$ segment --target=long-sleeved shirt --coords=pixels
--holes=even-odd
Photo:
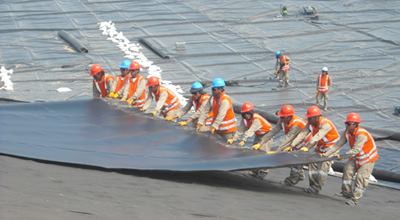
[[[300,126],[293,126],[285,137],[276,151],[282,151],[286,148],[290,146],[292,142],[302,130]],[[269,141],[271,139],[277,134],[281,131],[283,130],[282,123],[280,119],[277,124],[262,138],[262,142],[265,143]]]
[[[252,124],[249,129],[247,127],[243,121],[242,119],[239,126],[239,127],[233,138],[234,142],[238,141],[239,138],[243,136],[242,141],[246,142],[247,140],[255,134],[255,132],[262,128],[262,124],[260,121],[260,120],[255,119],[252,123]]]
[[[129,79],[127,79],[122,87],[117,93],[119,94],[121,98],[124,97],[125,99],[128,98],[129,92]],[[111,87],[110,91],[115,91],[118,83],[119,77],[118,75],[117,77],[115,77],[114,81]],[[128,77],[130,76],[125,76]]]
[[[325,137],[325,136],[332,128],[328,123],[324,123],[319,130],[310,140],[309,144],[310,146],[314,146],[320,140]],[[295,146],[301,142],[311,131],[309,127],[309,125],[307,125],[299,134],[293,141],[291,145],[292,147]]]
[[[356,139],[353,148],[346,152],[345,154],[348,154],[354,156],[358,154],[362,149],[364,145],[368,140],[367,136],[361,134],[356,137]],[[327,152],[326,155],[329,156],[335,152],[348,142],[346,138],[346,135],[342,135],[338,141],[333,147],[332,145],[332,149]]]
[[[143,80],[141,81],[137,84],[137,88],[135,93],[133,94],[131,98],[135,100],[137,100],[142,94],[146,87],[146,82],[147,81]],[[125,88],[124,86],[124,90],[123,94],[127,94],[127,95],[126,99],[128,97],[130,89],[130,86],[126,86]],[[133,82],[137,79],[136,78],[132,78]]]
[[[158,101],[157,102],[156,106],[154,110],[158,112],[161,110],[165,102],[168,97],[168,93],[165,91],[161,92],[160,91],[160,96]],[[153,95],[151,91],[149,90],[147,97],[147,99],[143,107],[144,110],[147,110],[150,106],[152,102],[153,98]]]
[[[230,103],[228,100],[224,100],[222,101],[221,101],[219,109],[218,114],[215,119],[211,125],[213,127],[216,129],[218,129],[221,122],[222,122],[225,117],[227,112],[231,106],[230,107]],[[204,121],[207,117],[209,113],[212,109],[212,104],[210,101],[211,99],[207,101],[205,107],[201,110],[199,119],[198,120],[198,124],[204,125]]]
[[[180,118],[186,114],[193,106],[194,108],[193,102],[189,101],[182,109],[180,109],[176,115]],[[201,113],[202,109],[204,109],[207,103],[207,101],[203,101],[201,105],[197,111],[190,117],[193,120],[195,120],[199,118]]]
[[[101,98],[101,92],[99,91],[94,83],[92,83],[93,87],[92,88],[92,93],[94,98]],[[109,79],[107,82],[107,92],[110,93],[112,85],[115,80]]]
[[[329,78],[328,84],[329,86],[328,91],[329,91],[332,85],[332,81],[330,76]],[[320,81],[318,76],[317,79],[316,90],[318,90],[320,82],[318,81]]]
[[[278,59],[277,58],[275,66],[275,70],[280,70],[280,60]],[[289,65],[291,61],[291,60],[287,55],[286,58],[287,60],[286,61]]]

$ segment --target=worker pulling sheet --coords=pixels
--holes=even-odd
[[[246,148],[236,148],[228,147],[219,139],[213,136],[183,129],[178,126],[163,120],[144,117],[133,108],[129,108],[130,112],[123,111],[99,99],[86,99],[70,101],[0,105],[0,153],[4,154],[48,161],[94,166],[103,168],[157,170],[195,171],[218,170],[244,170],[263,167],[267,168],[282,167],[297,164],[308,164],[312,162],[328,160],[328,158],[304,152],[288,153],[288,152],[265,155]]]

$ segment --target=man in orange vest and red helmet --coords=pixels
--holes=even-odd
[[[204,92],[204,88],[202,84],[199,82],[194,82],[191,87],[190,91],[192,95],[191,97],[191,101],[189,102],[172,117],[166,117],[165,120],[170,121],[174,120],[175,119],[180,118],[183,116],[193,107],[195,108],[195,112],[188,120],[179,122],[180,127],[181,126],[186,126],[192,122],[194,122],[195,127],[196,125],[202,109],[206,106],[207,101],[210,99],[210,95],[209,95]],[[212,122],[213,113],[214,112],[210,111],[208,116],[205,120],[204,125],[206,126],[202,126],[202,130],[206,131],[210,129],[209,125],[210,126]]]
[[[127,101],[128,105],[132,105],[137,107],[140,109],[142,109],[146,100],[146,91],[145,93],[146,86],[146,82],[145,78],[140,75],[140,69],[141,67],[139,63],[135,61],[134,61],[130,64],[129,71],[131,76],[129,80],[128,95]]]
[[[228,139],[226,143],[232,144],[237,141],[243,136],[242,140],[239,144],[240,148],[244,145],[247,140],[255,134],[255,137],[253,143],[252,150],[258,150],[260,149],[266,152],[270,151],[272,145],[273,139],[271,139],[267,142],[260,144],[261,140],[270,130],[272,126],[266,119],[257,113],[254,112],[254,106],[249,102],[245,102],[242,107],[241,114],[242,112],[242,119],[240,123],[239,127],[232,139]],[[249,175],[255,177],[262,179],[268,174],[268,169],[257,169],[249,171]]]
[[[284,105],[277,113],[280,118],[278,122],[262,139],[261,144],[269,141],[278,133],[283,130],[286,135],[284,139],[280,145],[275,152],[294,150],[298,150],[309,151],[305,147],[308,143],[312,137],[311,133],[306,136],[303,140],[293,147],[293,149],[289,147],[300,132],[307,126],[307,121],[293,114],[295,113],[293,106],[289,105]],[[303,169],[303,165],[295,165],[291,167],[290,176],[286,178],[283,182],[286,185],[291,186],[295,185],[300,181],[305,179]]]
[[[290,146],[292,149],[301,142],[311,133],[312,137],[308,144],[306,145],[304,150],[307,151],[312,147],[315,147],[316,152],[322,155],[327,153],[331,154],[335,154],[341,149],[337,149],[333,151],[332,146],[340,139],[340,135],[332,122],[328,119],[322,116],[320,109],[316,106],[309,107],[305,116],[308,121],[307,125],[299,134],[293,141]],[[326,162],[321,162],[309,164],[309,173],[310,187],[303,190],[311,194],[318,194],[321,189],[326,181],[328,173],[333,162],[334,161],[324,161]]]
[[[323,97],[324,99],[324,111],[327,111],[327,107],[328,93],[332,85],[332,83],[330,75],[328,75],[328,69],[327,67],[323,67],[322,70],[322,74],[319,75],[317,81],[317,98],[316,105],[319,106],[322,100]]]
[[[374,168],[375,162],[378,158],[377,148],[374,140],[371,134],[363,128],[358,126],[361,122],[360,116],[356,113],[349,113],[345,121],[346,130],[337,143],[332,148],[332,153],[336,149],[340,149],[344,144],[349,143],[351,149],[345,153],[352,156],[346,164],[343,170],[342,185],[340,193],[335,194],[336,197],[340,197],[347,198],[346,205],[355,206],[360,198],[361,198],[368,185],[370,176]],[[352,180],[356,174],[354,190],[352,188]],[[327,153],[327,157],[331,155],[331,153]]]
[[[276,55],[275,74],[279,74],[279,87],[283,87],[283,81],[285,81],[285,87],[288,87],[289,85],[289,69],[290,71],[289,63],[291,62],[290,58],[284,55],[278,50],[275,54]]]
[[[130,76],[129,71],[128,69],[131,63],[129,60],[125,60],[121,63],[120,68],[120,70],[121,74],[116,76],[116,77],[110,91],[111,91],[109,95],[110,98],[116,98],[120,97],[122,99],[119,101],[126,101],[127,95],[128,97],[129,85],[129,80]]]
[[[109,94],[111,86],[112,86],[114,79],[114,77],[104,72],[102,67],[99,64],[95,64],[91,66],[90,72],[90,76],[93,76],[93,90],[92,88],[94,98],[100,98],[98,97],[104,98]]]
[[[224,91],[225,84],[224,80],[220,78],[214,79],[211,87],[212,89],[212,94],[211,98],[207,102],[205,108],[201,110],[200,116],[197,125],[197,130],[199,131],[203,125],[204,121],[208,116],[210,111],[213,110],[213,121],[211,125],[210,130],[212,134],[216,131],[221,137],[227,140],[233,138],[234,133],[237,129],[235,115],[233,109],[232,102],[230,98]]]
[[[150,76],[146,85],[149,89],[149,92],[147,96],[147,99],[141,111],[145,111],[149,108],[154,97],[157,102],[156,106],[154,110],[150,112],[154,115],[161,111],[160,115],[164,117],[170,117],[174,116],[179,109],[180,105],[179,99],[177,95],[169,89],[161,85],[160,86],[159,78],[155,76]]]

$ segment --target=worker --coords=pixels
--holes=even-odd
[[[301,142],[311,133],[312,137],[308,144],[305,147],[304,151],[308,151],[311,147],[315,147],[316,152],[322,155],[328,153],[331,149],[334,144],[339,140],[340,136],[337,130],[332,122],[328,119],[322,116],[320,109],[316,106],[309,107],[305,116],[308,121],[307,125],[291,143],[290,148],[292,149]],[[325,161],[321,162],[309,164],[309,188],[304,189],[305,192],[312,194],[318,194],[321,189],[326,181],[328,173],[333,162],[334,161]],[[332,153],[336,153],[341,149],[337,149]]]
[[[126,101],[127,97],[128,97],[129,87],[129,80],[130,76],[129,71],[129,67],[131,63],[129,60],[125,60],[121,63],[120,68],[120,70],[121,74],[116,76],[116,79],[115,79],[110,91],[111,91],[109,95],[110,98],[116,98],[121,97],[120,101]]]
[[[160,86],[159,78],[155,76],[150,76],[146,85],[149,89],[149,92],[147,96],[147,99],[141,111],[145,111],[149,108],[154,97],[157,102],[156,106],[154,110],[149,113],[156,115],[160,111],[160,116],[164,117],[170,117],[174,116],[179,109],[180,105],[179,99],[177,95],[169,89],[161,85]]]
[[[275,54],[276,55],[275,74],[279,74],[279,86],[277,87],[283,87],[283,81],[285,81],[285,87],[288,87],[289,85],[289,69],[290,71],[289,63],[291,62],[290,58],[284,55],[278,50]]]
[[[272,127],[268,120],[263,117],[257,113],[254,112],[254,106],[249,102],[245,102],[242,107],[241,111],[242,115],[242,119],[240,123],[239,127],[232,139],[228,139],[226,143],[232,144],[237,141],[242,137],[242,139],[239,144],[240,147],[242,147],[248,139],[255,135],[252,148],[253,150],[257,150],[261,149],[262,151],[267,152],[271,150],[273,140],[272,138],[268,141],[262,144],[260,144],[263,137],[270,131]],[[268,169],[256,169],[249,171],[248,175],[262,179],[269,173]]]
[[[332,83],[330,75],[328,75],[328,69],[327,67],[323,67],[322,70],[322,74],[319,75],[317,81],[317,91],[316,89],[317,96],[316,105],[319,106],[322,100],[323,97],[324,99],[324,111],[327,111],[328,92],[333,84]]]
[[[348,143],[351,149],[344,154],[352,156],[345,165],[343,171],[341,192],[334,195],[337,197],[347,198],[346,204],[353,206],[357,205],[358,201],[362,196],[368,185],[370,176],[374,168],[375,162],[378,158],[377,148],[374,140],[372,136],[368,131],[361,127],[359,127],[361,120],[360,116],[356,113],[349,113],[345,121],[345,125],[346,129],[344,133],[336,144],[332,146],[332,150],[328,156],[337,149],[341,148],[344,144]],[[355,175],[355,181],[354,190],[352,189],[353,179]]]
[[[211,98],[207,101],[206,106],[201,110],[197,125],[197,131],[199,131],[204,124],[205,119],[208,117],[210,111],[213,110],[213,118],[210,131],[213,135],[215,131],[219,135],[226,140],[233,138],[234,133],[237,130],[235,114],[234,113],[231,99],[224,91],[225,84],[224,80],[220,78],[214,79],[211,87],[212,89],[212,94]]]
[[[139,63],[135,61],[132,61],[129,67],[129,72],[131,76],[129,80],[129,85],[128,96],[127,101],[128,105],[132,105],[137,107],[140,109],[142,109],[146,100],[146,82],[145,78],[140,75],[140,69],[141,67]]]
[[[204,88],[202,84],[199,82],[194,82],[192,85],[190,90],[191,94],[191,102],[187,102],[187,103],[182,110],[181,108],[173,117],[166,117],[165,120],[170,121],[174,120],[175,119],[180,118],[186,114],[193,106],[195,110],[195,112],[188,120],[179,122],[180,127],[181,126],[186,126],[192,122],[195,126],[197,125],[197,121],[200,115],[200,108],[203,109],[206,105],[207,101],[210,99],[210,95],[209,95],[204,92]],[[214,112],[210,111],[208,116],[205,120],[204,125],[206,125],[201,128],[205,131],[210,129],[211,122],[212,122],[213,113]]]
[[[300,132],[307,126],[307,121],[295,115],[294,108],[290,105],[284,105],[277,113],[280,118],[278,122],[262,139],[260,144],[265,143],[273,139],[274,136],[283,130],[286,136],[282,141],[280,145],[276,150],[276,152],[287,151],[299,151],[297,150],[308,151],[305,147],[308,143],[312,137],[311,132],[302,140],[296,145],[292,148],[289,147]],[[303,165],[295,165],[291,167],[290,176],[285,179],[282,183],[288,186],[294,186],[300,181],[304,180],[305,178],[303,169]]]
[[[111,86],[112,86],[114,79],[114,77],[104,72],[103,68],[98,64],[95,64],[91,66],[90,71],[90,76],[93,76],[93,90],[92,88],[94,98],[100,98],[98,97],[104,98],[109,94]]]

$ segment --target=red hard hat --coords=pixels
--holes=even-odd
[[[90,72],[90,76],[92,76],[96,75],[102,71],[103,69],[99,64],[95,64],[91,66]]]
[[[135,61],[134,61],[132,62],[131,63],[129,69],[130,70],[134,70],[142,68],[141,67],[139,63]]]
[[[254,110],[254,106],[249,102],[244,102],[243,106],[242,107],[241,113],[242,113],[248,112]]]
[[[361,123],[361,121],[360,117],[357,113],[351,112],[353,113],[349,113],[346,119],[346,122],[348,122]]]
[[[319,107],[315,106],[312,106],[308,108],[307,113],[305,116],[305,117],[309,118],[311,117],[320,116],[322,115]]]
[[[159,85],[159,81],[158,77],[154,76],[152,76],[148,78],[148,83],[145,85],[148,87],[152,86]]]
[[[279,115],[277,116],[284,117],[293,116],[295,112],[294,113],[294,108],[290,105],[284,105],[281,109],[277,114]]]

